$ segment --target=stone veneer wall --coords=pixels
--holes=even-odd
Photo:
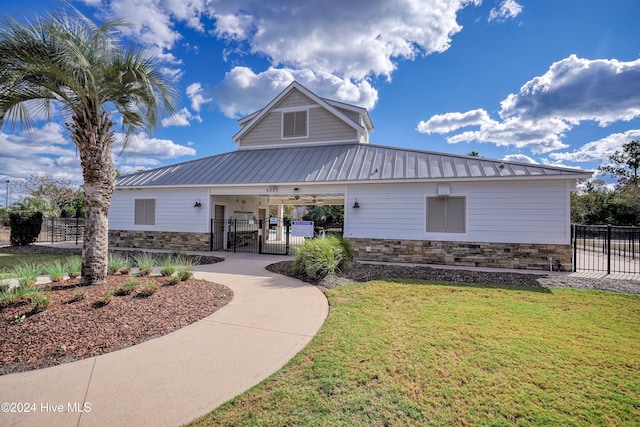
[[[465,242],[435,241],[369,239],[348,238],[354,251],[355,260],[394,262],[480,267],[549,270],[549,256],[553,257],[553,270],[572,271],[572,249],[570,245],[534,244]]]
[[[209,251],[209,233],[162,232],[146,231],[114,230],[109,230],[109,246],[115,247],[180,250],[205,251]]]

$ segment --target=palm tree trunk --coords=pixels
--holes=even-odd
[[[72,133],[71,137],[79,151],[84,181],[85,213],[85,229],[83,243],[83,256],[81,275],[81,281],[83,285],[98,285],[105,282],[107,274],[108,250],[108,215],[111,199],[115,185],[115,169],[112,157],[112,145],[115,139],[113,132],[113,124],[107,113],[88,115],[73,115],[72,122],[66,125]]]

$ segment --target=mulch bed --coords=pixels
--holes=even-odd
[[[233,292],[225,286],[207,281],[192,279],[174,285],[168,284],[168,278],[157,276],[137,277],[138,288],[130,295],[119,295],[117,291],[123,283],[133,277],[128,275],[109,276],[105,285],[81,287],[77,278],[41,286],[50,291],[51,305],[42,311],[36,311],[26,302],[0,306],[0,319],[2,331],[0,335],[0,375],[48,367],[107,353],[127,347],[167,334],[208,316],[228,303],[233,298]],[[158,286],[156,292],[147,296],[143,295],[144,283],[155,282]],[[104,304],[104,295],[112,289],[117,292],[110,303]],[[78,293],[86,290],[84,298],[79,298]]]

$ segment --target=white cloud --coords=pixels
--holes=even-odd
[[[257,54],[271,62],[271,69],[258,74],[264,78],[271,76],[278,78],[272,69],[301,70],[313,70],[316,75],[333,75],[343,82],[350,81],[354,83],[340,83],[344,91],[336,93],[338,100],[357,99],[363,105],[378,97],[366,79],[372,76],[384,76],[390,79],[399,61],[412,60],[417,57],[448,50],[454,35],[463,29],[457,22],[457,13],[467,7],[480,5],[482,0],[369,0],[364,8],[362,2],[346,2],[342,0],[326,0],[322,2],[292,2],[288,0],[257,2],[253,0],[219,1],[201,0],[110,0],[83,0],[88,4],[99,8],[100,15],[109,17],[120,16],[133,23],[129,34],[163,60],[173,64],[164,71],[175,79],[182,77],[179,63],[170,51],[180,39],[176,24],[181,23],[204,34],[212,34],[227,43],[225,55]],[[248,111],[228,106],[234,101],[223,99],[219,108],[231,115]],[[231,80],[225,79],[219,92],[231,91]],[[316,86],[324,85],[328,79],[324,78],[316,82]],[[504,10],[515,10],[510,1]]]
[[[57,123],[47,123],[40,128],[34,128],[29,131],[16,134],[0,132],[0,170],[5,179],[19,179],[38,173],[45,173],[54,177],[62,175],[72,176],[72,182],[79,183],[82,179],[79,167],[79,159],[74,144],[65,136],[66,130]]]
[[[634,140],[640,140],[640,129],[636,129],[620,133],[615,133],[598,140],[590,142],[571,152],[552,153],[548,156],[557,161],[580,162],[588,162],[596,160],[606,160],[616,151],[621,151],[624,144]]]
[[[518,16],[522,11],[523,7],[514,0],[503,0],[496,9],[496,6],[491,10],[488,19],[489,22],[496,20],[499,21],[504,21],[508,19],[512,19]]]
[[[202,118],[198,115],[194,115],[186,108],[184,108],[169,117],[162,119],[161,122],[162,127],[179,126],[190,126],[191,121],[195,120],[201,122],[202,122]]]
[[[528,149],[534,153],[544,153],[569,147],[563,140],[566,133],[584,121],[594,121],[603,126],[619,121],[628,121],[640,116],[640,60],[625,62],[614,60],[586,60],[572,55],[553,64],[544,75],[536,77],[524,84],[517,94],[511,94],[501,102],[500,119],[492,119],[485,110],[479,109],[462,113],[458,112],[440,114],[419,122],[417,130],[422,133],[450,134],[445,138],[449,143],[470,142],[486,142],[501,146],[511,146],[521,149]],[[599,148],[592,147],[574,155],[577,159],[580,155],[597,155],[608,157],[611,153],[606,154]],[[475,125],[476,129],[457,132],[463,128]],[[570,157],[570,153],[558,154],[557,160],[563,156]]]
[[[186,93],[191,101],[191,106],[194,111],[199,112],[202,106],[213,101],[211,98],[206,98],[203,93],[204,91],[201,84],[196,82],[189,85],[186,89]]]
[[[491,122],[488,113],[482,109],[477,109],[462,113],[455,112],[438,115],[435,115],[426,121],[420,121],[417,127],[418,132],[429,134],[434,133],[448,133],[464,127],[476,125],[483,125]]]
[[[114,154],[122,153],[122,156],[128,157],[135,156],[147,157],[151,159],[168,159],[186,156],[194,156],[196,153],[195,149],[177,144],[170,140],[154,138],[143,132],[131,135],[126,148],[122,151],[123,143],[122,134],[119,134],[116,142],[114,145]],[[138,158],[136,161],[140,161]]]
[[[593,60],[578,58],[575,54],[554,63],[544,75],[536,77],[523,85],[518,93],[509,95],[501,104],[500,117],[519,117],[533,119],[544,117],[557,117],[571,124],[576,124],[582,121],[593,120],[603,126],[622,120],[627,121],[640,116],[640,59],[629,62],[624,62],[613,59],[601,59]]]
[[[226,116],[232,118],[251,113],[264,106],[280,92],[295,80],[320,96],[361,106],[370,109],[374,107],[378,96],[376,90],[365,80],[356,83],[347,79],[343,79],[328,73],[315,73],[309,70],[299,70],[276,68],[270,68],[265,72],[257,74],[247,67],[235,67],[226,74],[224,79],[214,91],[221,110]]]
[[[451,37],[463,29],[456,21],[458,11],[466,7],[480,5],[482,0],[370,0],[364,8],[360,2],[345,2],[341,0],[326,0],[322,2],[298,2],[294,4],[287,0],[260,2],[252,0],[238,0],[231,2],[200,0],[107,0],[100,3],[100,15],[124,17],[135,25],[126,31],[145,47],[156,47],[162,51],[171,50],[181,37],[174,27],[178,21],[197,31],[206,32],[208,23],[213,22],[212,34],[229,42],[241,43],[242,48],[269,58],[273,66],[283,66],[327,72],[358,81],[371,74],[389,77],[396,68],[395,61],[447,50],[451,42]],[[96,7],[99,2],[87,0],[86,4]],[[506,4],[503,9],[514,10]]]
[[[503,160],[507,161],[511,161],[524,163],[539,164],[539,162],[538,162],[532,158],[523,154],[510,154],[503,157]]]

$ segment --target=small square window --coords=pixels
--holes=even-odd
[[[155,225],[155,219],[156,199],[135,199],[135,203],[134,222],[135,225]]]
[[[307,111],[297,111],[295,112],[287,112],[283,113],[282,130],[282,134],[283,138],[292,138],[307,137]]]
[[[466,202],[465,197],[427,197],[427,232],[464,233],[466,230],[465,224],[466,220]]]

